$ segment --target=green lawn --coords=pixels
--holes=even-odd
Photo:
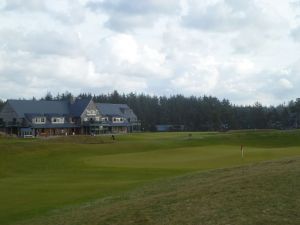
[[[114,197],[141,188],[145,185],[161,181],[186,174],[220,168],[225,168],[251,164],[262,161],[296,157],[300,155],[300,131],[268,131],[260,132],[252,131],[242,132],[212,133],[192,133],[191,137],[186,133],[146,133],[116,136],[116,141],[112,141],[109,136],[97,137],[64,137],[45,140],[39,139],[26,139],[0,138],[0,224],[14,224],[25,221],[73,208],[80,207],[88,203]],[[244,144],[245,157],[241,159],[240,144]]]
[[[291,158],[252,164],[246,166],[189,173],[185,175],[153,182],[121,195],[90,202],[79,207],[72,207],[50,213],[21,224],[23,225],[108,225],[178,225],[226,225],[230,224],[239,225],[263,225],[267,224],[278,225],[300,225],[300,156]]]

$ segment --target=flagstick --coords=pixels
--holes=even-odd
[[[244,157],[244,152],[243,145],[242,144],[240,149],[241,151],[241,155],[243,159]]]

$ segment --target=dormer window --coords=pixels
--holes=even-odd
[[[108,121],[108,117],[103,117],[102,116],[101,121],[104,122]]]
[[[44,117],[36,117],[32,119],[32,123],[39,124],[45,124],[46,120],[46,118]]]
[[[64,117],[52,117],[51,120],[51,122],[56,124],[60,124],[64,123]]]
[[[116,123],[124,122],[124,118],[122,117],[113,117],[113,122]]]

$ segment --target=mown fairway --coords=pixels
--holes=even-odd
[[[101,137],[67,137],[44,140],[29,140],[0,138],[0,224],[13,224],[50,214],[58,214],[71,208],[79,208],[89,203],[121,195],[132,190],[137,190],[147,183],[158,184],[166,179],[193,172],[212,169],[232,167],[251,164],[262,161],[289,158],[297,158],[300,154],[300,131],[275,131],[253,132],[203,133],[193,133],[191,137],[186,133],[168,133],[138,134],[117,136],[115,142],[111,141],[109,136]],[[240,144],[244,144],[245,157],[241,159]],[[118,203],[114,203],[114,207],[119,208]],[[133,224],[142,224],[146,222],[138,222]],[[52,220],[49,224],[56,224]]]

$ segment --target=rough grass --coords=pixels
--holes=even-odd
[[[70,207],[79,207],[96,199],[102,199],[111,198],[131,190],[139,188],[147,183],[178,176],[196,171],[206,171],[212,169],[233,167],[243,165],[249,165],[257,162],[274,159],[281,159],[287,157],[295,157],[300,155],[300,133],[296,131],[289,132],[271,131],[260,132],[252,131],[250,132],[209,133],[192,133],[191,137],[186,133],[153,133],[116,136],[116,141],[112,141],[109,136],[95,137],[78,136],[47,139],[20,139],[0,137],[0,224],[12,224],[28,220],[45,215],[55,210],[60,214],[61,210]],[[240,158],[240,144],[245,146],[245,158]],[[71,220],[75,225],[77,221]],[[112,207],[117,207],[117,202]],[[168,224],[166,222],[156,224]],[[105,223],[109,224],[110,219]],[[174,202],[178,201],[174,197]]]
[[[40,225],[54,224],[59,225],[108,225],[112,224],[125,225],[156,225],[160,224],[171,225],[224,225],[228,224],[243,225],[264,224],[281,225],[295,225],[300,223],[300,156],[294,158],[256,164],[247,166],[193,173],[175,178],[162,180],[116,197],[104,199],[77,207],[66,209],[58,212],[54,212],[35,220],[28,221],[21,224]]]

